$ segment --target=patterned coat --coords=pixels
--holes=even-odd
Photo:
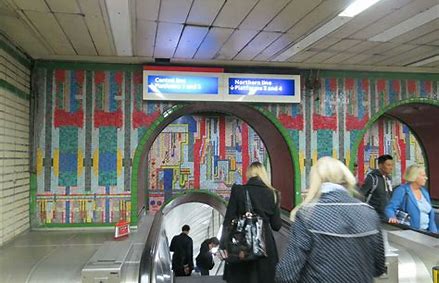
[[[373,282],[373,278],[384,273],[385,267],[384,247],[380,225],[379,217],[372,207],[353,198],[344,189],[336,189],[323,194],[317,203],[304,206],[297,214],[290,231],[290,241],[286,251],[276,268],[276,283],[290,283],[297,282],[306,283],[311,282],[358,283]]]

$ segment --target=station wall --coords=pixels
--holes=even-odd
[[[29,228],[29,185],[30,181],[29,164],[29,137],[30,123],[29,119],[30,103],[29,97],[30,89],[30,61],[5,38],[0,33],[0,246]]]
[[[39,137],[35,156],[36,182],[31,191],[36,197],[34,225],[107,224],[116,221],[122,216],[130,220],[131,200],[130,192],[132,161],[139,140],[153,123],[172,103],[143,102],[142,97],[142,75],[141,66],[125,65],[73,64],[65,63],[40,62],[34,73],[37,82],[36,95],[44,102],[38,110],[45,114],[36,123],[35,131]],[[296,177],[300,177],[303,191],[307,186],[307,177],[311,166],[320,156],[331,155],[349,164],[357,161],[357,150],[367,122],[385,108],[406,100],[437,101],[439,76],[434,75],[340,72],[321,72],[318,81],[321,87],[302,87],[302,103],[293,105],[271,104],[254,105],[273,114],[288,132],[298,151],[300,171]]]

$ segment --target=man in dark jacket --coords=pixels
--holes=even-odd
[[[175,276],[190,276],[194,266],[193,261],[193,242],[192,238],[188,236],[190,229],[189,225],[184,225],[182,228],[182,232],[180,235],[174,236],[171,242],[170,251],[173,252],[172,261],[172,269],[174,272]]]
[[[387,218],[385,215],[384,210],[391,196],[392,190],[391,176],[393,169],[393,160],[392,156],[388,155],[383,155],[378,158],[378,168],[370,172],[367,176],[364,184],[362,190],[368,204],[375,208],[376,211],[379,215],[382,222],[387,222]]]
[[[209,274],[209,270],[211,270],[214,266],[213,256],[211,252],[211,250],[219,245],[219,240],[215,237],[214,237],[204,241],[201,245],[199,254],[196,258],[196,264],[202,276],[208,276]]]

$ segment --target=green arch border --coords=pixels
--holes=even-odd
[[[138,201],[137,197],[138,187],[138,181],[137,176],[141,157],[145,149],[145,145],[154,133],[157,127],[163,123],[167,116],[176,111],[183,109],[188,104],[179,104],[171,107],[162,113],[150,126],[140,140],[136,148],[133,160],[133,164],[131,170],[131,223],[136,224],[138,220],[137,209],[137,205]],[[294,168],[294,181],[295,201],[294,205],[298,205],[301,201],[301,177],[298,156],[298,152],[287,130],[273,114],[260,107],[249,105],[254,109],[261,113],[266,118],[276,127],[286,142],[290,152]]]
[[[439,100],[426,97],[414,97],[416,98],[411,98],[399,101],[395,103],[390,104],[383,108],[372,116],[361,131],[356,140],[353,147],[354,151],[353,151],[351,156],[355,156],[358,157],[358,152],[360,143],[363,139],[365,134],[376,122],[380,118],[384,115],[390,110],[403,105],[410,104],[419,103],[431,105],[439,107]],[[351,158],[349,166],[350,169],[353,170],[354,164],[358,159]]]

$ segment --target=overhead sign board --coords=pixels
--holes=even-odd
[[[144,83],[146,86],[146,91],[144,91],[144,99],[151,100],[199,100],[197,101],[206,100],[222,100],[219,96],[219,89],[220,79],[216,74],[208,73],[193,73],[155,72],[147,72],[144,75]]]
[[[229,101],[267,102],[278,103],[296,103],[300,102],[300,76],[274,75],[244,74],[227,74],[227,92]]]
[[[296,75],[271,75],[249,74],[234,74],[226,73],[182,71],[154,70],[145,69],[143,77],[144,87],[143,95],[145,100],[187,101],[223,101],[277,103],[300,103],[300,76]]]

